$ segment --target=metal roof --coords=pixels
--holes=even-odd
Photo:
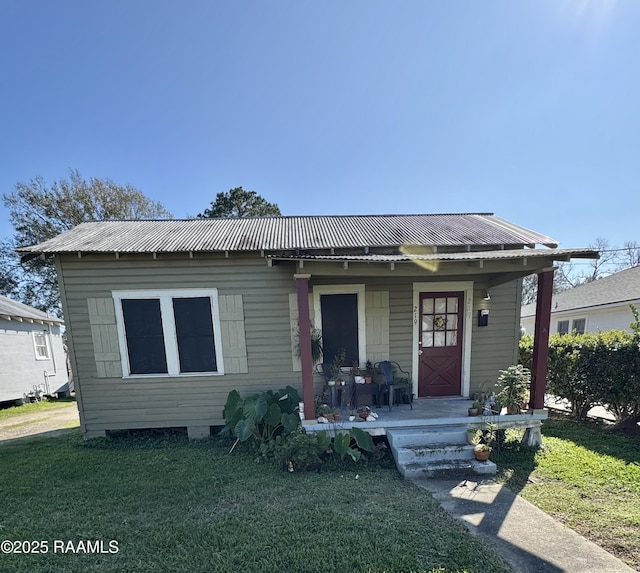
[[[0,318],[11,320],[38,322],[53,324],[61,324],[63,321],[42,311],[0,295]]]
[[[589,248],[581,248],[577,249],[520,249],[471,252],[443,253],[415,254],[386,255],[382,254],[358,255],[304,255],[288,256],[270,255],[266,257],[276,260],[308,260],[362,262],[406,262],[415,260],[450,261],[508,260],[513,259],[538,258],[544,257],[556,260],[564,260],[570,258],[598,258],[597,250]]]
[[[556,294],[552,297],[552,313],[616,303],[624,303],[640,299],[640,266],[636,266]],[[521,317],[536,316],[536,303],[522,306]]]
[[[403,245],[421,245],[457,247],[509,245],[557,247],[557,242],[549,237],[513,224],[488,213],[459,214],[385,215],[331,216],[304,216],[249,218],[232,218],[144,221],[111,221],[82,223],[69,231],[40,244],[19,249],[23,253],[118,252],[123,253],[152,252],[273,251],[327,249],[335,248],[396,247]]]

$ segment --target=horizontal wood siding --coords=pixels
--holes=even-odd
[[[297,313],[294,303],[296,288],[291,265],[267,267],[264,259],[250,255],[228,259],[221,255],[196,255],[192,260],[183,255],[139,256],[59,256],[57,263],[64,273],[64,310],[74,351],[72,356],[79,388],[81,415],[84,430],[89,432],[127,428],[218,425],[223,423],[222,411],[228,392],[234,388],[244,395],[268,389],[278,389],[288,384],[301,389],[300,373],[294,370],[292,331]],[[95,348],[88,299],[110,299],[112,290],[133,290],[184,289],[188,288],[217,288],[231,322],[227,337],[233,341],[237,372],[216,376],[151,377],[123,379],[119,376],[100,378],[95,353],[103,352],[103,358],[114,358],[110,346]],[[471,370],[472,390],[486,379],[495,380],[498,371],[514,361],[519,326],[516,322],[518,298],[518,281],[491,290],[489,327],[478,328],[474,317]],[[377,278],[311,278],[311,285],[363,283],[370,303],[382,310],[388,298],[388,337],[389,359],[399,362],[404,369],[411,370],[412,353],[415,343],[412,332],[412,286],[414,281],[425,282],[426,276]],[[477,277],[474,305],[474,316],[481,301],[482,277]],[[315,376],[316,392],[321,392],[323,384],[321,376]],[[240,324],[244,325],[244,349],[240,339]],[[449,278],[437,276],[439,282]]]
[[[232,258],[199,256],[189,259],[176,256],[140,257],[89,256],[81,258],[65,256],[59,262],[64,274],[65,310],[73,343],[77,379],[82,395],[83,420],[87,431],[142,427],[222,425],[222,411],[228,392],[233,388],[244,394],[291,385],[301,388],[300,375],[293,372],[290,339],[289,294],[295,292],[295,282],[289,269],[268,268],[263,258]],[[183,289],[187,288],[217,288],[224,307],[220,309],[229,331],[222,336],[233,341],[236,363],[231,369],[248,371],[248,373],[228,373],[223,376],[200,376],[133,378],[109,377],[100,379],[96,359],[87,299],[110,299],[112,290],[154,289]],[[244,315],[245,350],[238,338],[241,309]],[[241,354],[246,351],[246,368]]]
[[[519,316],[521,285],[521,281],[517,280],[499,286],[490,288],[491,300],[487,301],[482,300],[482,290],[487,287],[479,282],[474,285],[474,313],[472,337],[471,372],[471,393],[476,392],[483,383],[487,382],[491,385],[495,384],[500,370],[505,369],[512,364],[517,363],[517,344],[520,333]],[[485,327],[477,327],[477,310],[481,308],[487,308],[489,312],[489,324]]]

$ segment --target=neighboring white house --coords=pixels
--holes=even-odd
[[[0,402],[15,401],[34,394],[52,395],[68,391],[68,378],[65,355],[61,332],[63,321],[44,312],[0,295]]]
[[[582,333],[618,329],[630,331],[630,324],[634,319],[628,304],[633,303],[640,312],[640,266],[636,266],[557,294],[553,295],[550,329],[550,334],[574,332]],[[536,304],[522,306],[521,313],[521,323],[527,334],[533,334],[535,322]]]

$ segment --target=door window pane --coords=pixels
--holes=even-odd
[[[455,331],[450,331],[446,333],[446,346],[456,346],[457,344],[457,331],[453,330]]]
[[[435,301],[435,313],[446,313],[446,298],[436,298]]]
[[[432,347],[433,345],[433,334],[434,333],[430,332],[425,334],[423,332],[422,345],[424,347]]]
[[[449,297],[447,300],[447,311],[450,313],[457,313],[458,311],[458,298],[456,297]]]
[[[211,302],[209,297],[195,297],[193,298],[173,298],[173,304],[180,368],[180,373],[195,372],[213,372],[217,371],[211,308]]]
[[[128,353],[130,374],[145,374],[168,373],[159,299],[121,299]]]
[[[433,317],[431,316],[424,316],[422,321],[422,325],[423,331],[432,331],[433,329]]]
[[[440,347],[445,346],[446,342],[445,337],[445,332],[435,332],[434,335],[434,344],[432,344],[436,347]]]
[[[429,298],[423,300],[423,313],[426,314],[432,314],[433,312],[433,299]]]

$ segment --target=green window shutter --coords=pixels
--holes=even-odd
[[[294,372],[300,372],[302,369],[300,356],[298,355],[299,349],[298,324],[299,316],[297,298],[297,294],[292,292],[289,296],[290,330],[291,336],[292,368]],[[309,304],[311,325],[313,325],[314,319],[314,314],[313,299],[311,294],[309,294]]]
[[[94,353],[98,378],[122,378],[122,370],[113,300],[112,298],[87,298]]]
[[[219,306],[221,338],[223,352],[224,372],[228,374],[248,373],[248,365],[246,345],[243,303],[242,295],[219,295],[218,300]]]
[[[389,291],[366,291],[365,296],[366,330],[366,357],[373,362],[385,360],[389,360]]]

